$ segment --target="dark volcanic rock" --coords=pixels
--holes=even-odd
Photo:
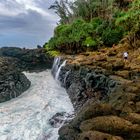
[[[87,68],[80,66],[82,67],[78,67],[74,65],[67,65],[64,67],[62,67],[60,74],[59,79],[64,87],[66,88],[72,102],[74,106],[75,110],[79,110],[87,100],[94,97],[95,98],[99,100],[106,99],[110,93],[114,90],[117,84],[118,83],[114,80],[113,80],[104,74],[100,71],[98,69],[94,70]]]
[[[29,88],[30,86],[30,82],[23,73],[21,73],[20,69],[18,67],[18,60],[16,59],[10,58],[6,58],[0,57],[0,102],[8,101],[9,100],[18,96],[23,92]]]
[[[65,112],[59,112],[61,113],[56,113],[50,120],[49,118],[49,122],[52,127],[57,128],[61,126],[63,125],[61,124],[64,124],[65,122],[65,124],[70,122],[74,116],[74,114],[71,114],[71,115]]]
[[[53,59],[51,56],[47,55],[45,49],[41,48],[35,49],[24,49],[13,47],[2,47],[4,48],[0,48],[0,102],[3,102],[9,100],[18,96],[30,87],[30,82],[22,72],[27,70],[30,71],[41,71],[45,69],[53,67],[52,66]]]
[[[50,125],[55,128],[60,127],[63,122],[65,121],[65,118],[66,112],[60,112],[62,113],[57,113],[50,119],[49,120]]]
[[[0,56],[4,57],[8,57],[17,58],[19,60],[18,67],[22,69],[23,70],[43,70],[49,68],[51,68],[52,67],[53,59],[50,55],[47,55],[45,49],[41,48],[37,49],[24,49],[13,47],[4,47],[0,49]]]

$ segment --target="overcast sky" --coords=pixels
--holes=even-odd
[[[45,43],[53,34],[54,27],[56,26],[56,22],[59,20],[52,10],[48,10],[48,8],[52,3],[53,5],[54,0],[0,0],[0,47],[3,46],[8,46],[27,47],[35,47],[39,44],[41,45]]]

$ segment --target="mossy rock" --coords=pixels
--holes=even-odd
[[[124,68],[124,61],[123,63],[122,59],[116,59],[116,60],[112,65],[112,70],[116,71],[120,70]]]
[[[140,133],[140,125],[135,125],[131,123],[131,122],[119,117],[115,116],[101,116],[99,117],[93,118],[85,121],[81,123],[80,128],[82,132],[93,130],[95,130],[108,133],[115,135],[118,135],[123,137],[127,137],[130,138],[128,137],[134,138],[138,136],[136,135]]]
[[[59,129],[59,137],[60,135],[59,140],[75,140],[75,138],[76,138],[78,134],[77,130],[75,130],[72,126],[68,124],[69,125],[64,125],[63,127]]]
[[[124,140],[122,137],[116,136],[111,135],[106,133],[95,131],[88,131],[86,132],[82,132],[84,133],[80,134],[76,140]]]
[[[136,112],[140,113],[140,101],[138,102],[136,102]]]
[[[107,104],[99,103],[101,104],[97,103],[94,103],[96,102],[92,101],[86,104],[85,105],[77,115],[73,121],[71,123],[73,126],[74,127],[78,128],[78,130],[81,123],[82,122],[93,117],[96,117],[101,115],[105,115],[116,114],[115,110],[111,107],[111,105]]]
[[[129,79],[130,78],[129,74],[131,73],[127,70],[121,70],[123,71],[119,71],[115,72],[115,74],[124,78]]]
[[[129,121],[133,123],[134,124],[140,124],[140,114],[136,113],[130,113],[122,117]]]

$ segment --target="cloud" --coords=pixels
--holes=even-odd
[[[1,0],[0,3],[0,46],[8,46],[12,45],[13,46],[17,46],[17,45],[21,47],[25,46],[32,47],[36,46],[38,44],[43,44],[53,35],[53,31],[56,25],[56,22],[58,22],[59,18],[55,15],[53,11],[49,10],[48,11],[48,7],[55,1],[53,0]]]

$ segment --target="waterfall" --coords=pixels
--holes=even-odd
[[[61,68],[65,66],[67,61],[65,59],[58,69],[56,73],[55,78],[58,82],[59,79],[59,75],[61,70]]]
[[[54,61],[52,68],[52,73],[55,78],[55,76],[57,71],[58,71],[60,64],[61,58],[60,57],[56,57],[55,56]]]
[[[62,62],[60,57],[58,57],[54,59],[53,67],[52,68],[52,73],[56,81],[59,81],[59,78],[62,67],[64,67],[66,64],[67,60],[65,60]]]

